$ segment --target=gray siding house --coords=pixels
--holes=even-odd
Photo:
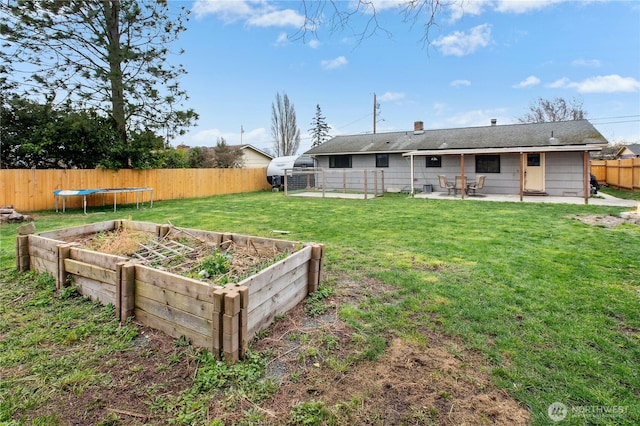
[[[486,176],[482,192],[494,194],[528,194],[562,196],[584,196],[586,201],[590,195],[589,176],[589,152],[601,150],[609,142],[587,120],[505,125],[497,125],[493,119],[490,126],[432,130],[424,130],[422,121],[415,122],[413,131],[337,136],[316,147],[306,151],[304,155],[315,157],[319,168],[384,169],[385,190],[403,190],[413,192],[424,190],[447,191],[439,186],[439,175],[445,175],[449,181],[460,175],[469,182],[479,175]]]

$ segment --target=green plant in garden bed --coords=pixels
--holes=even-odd
[[[547,409],[555,401],[577,410],[581,407],[627,407],[618,417],[580,417],[573,415],[561,424],[640,424],[640,410],[636,395],[640,394],[640,297],[639,226],[626,225],[610,228],[587,225],[575,219],[577,214],[617,214],[627,209],[595,206],[413,199],[391,194],[370,201],[287,197],[271,192],[156,202],[153,209],[139,210],[124,208],[116,214],[88,215],[66,213],[62,224],[59,216],[43,212],[37,215],[38,231],[130,216],[135,220],[163,223],[169,221],[179,226],[270,237],[273,229],[289,230],[288,239],[320,242],[326,245],[325,269],[335,291],[326,298],[311,299],[308,314],[323,314],[322,303],[351,292],[358,295],[337,306],[339,318],[350,326],[352,333],[348,357],[332,364],[348,370],[361,361],[379,359],[392,336],[423,342],[425,329],[458,336],[467,348],[484,354],[494,382],[530,410],[534,426],[550,424]],[[7,275],[1,289],[0,336],[20,323],[23,337],[0,340],[0,366],[19,362],[36,371],[33,377],[43,381],[48,363],[32,347],[47,336],[57,336],[52,346],[97,335],[101,330],[86,327],[76,336],[57,333],[49,326],[55,313],[45,301],[54,294],[51,286],[31,291],[27,311],[44,318],[33,328],[15,309],[24,285],[16,275]],[[30,380],[13,381],[11,391],[0,386],[0,413],[12,413],[46,402]],[[158,404],[184,419],[199,414],[209,395],[195,386],[190,392]],[[14,225],[0,227],[0,263],[5,270],[14,264]],[[290,413],[300,419],[313,418],[320,406],[301,406]],[[84,385],[82,376],[67,378],[80,390]],[[321,352],[330,349],[318,340],[311,340]],[[88,349],[80,344],[78,357],[86,356]],[[78,303],[77,297],[55,303]],[[256,398],[254,404],[259,407],[266,399]],[[236,371],[230,374],[240,377],[247,372]],[[338,408],[325,406],[334,414]],[[93,306],[89,311],[105,309]]]

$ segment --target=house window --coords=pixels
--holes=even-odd
[[[527,166],[532,167],[538,167],[541,165],[540,158],[540,154],[538,153],[530,153],[528,154],[527,155]]]
[[[438,168],[442,167],[441,162],[441,156],[426,156],[426,167]]]
[[[388,168],[389,166],[389,155],[387,154],[376,154],[376,167],[381,168]]]
[[[476,167],[476,173],[500,173],[500,155],[475,155]]]
[[[339,155],[335,156],[330,156],[329,159],[329,167],[332,168],[352,168],[352,162],[351,155]]]

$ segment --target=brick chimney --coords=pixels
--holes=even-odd
[[[422,121],[415,121],[414,124],[414,134],[419,134],[424,133],[424,126]]]

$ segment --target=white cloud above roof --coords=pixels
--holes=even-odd
[[[460,31],[456,31],[448,35],[436,39],[432,44],[445,56],[465,56],[475,52],[480,48],[485,47],[491,42],[491,26],[488,24],[483,24],[472,28],[469,32]]]
[[[575,66],[590,67],[599,67],[602,65],[601,61],[594,59],[589,60],[583,59],[577,59],[572,61],[571,65]]]
[[[540,79],[535,76],[529,76],[524,80],[512,86],[514,88],[524,88],[534,86],[540,84]]]
[[[456,80],[453,80],[450,84],[450,86],[455,87],[470,86],[471,84],[472,83],[468,80],[460,79]]]
[[[377,97],[377,101],[378,100],[382,102],[396,101],[404,99],[406,97],[405,93],[395,92],[387,92],[382,95]]]
[[[206,0],[195,0],[192,10],[197,18],[202,18],[209,15],[213,15],[227,23],[231,23],[240,20],[245,20],[247,25],[261,27],[301,27],[304,23],[305,17],[299,13],[292,9],[280,9],[275,5],[263,0],[244,0],[228,1]]]
[[[554,82],[547,86],[551,88],[561,88],[574,89],[581,93],[631,93],[640,91],[640,81],[632,77],[623,77],[614,73],[613,75],[599,76],[591,77],[579,82],[574,82],[565,77]]]
[[[320,61],[323,68],[329,70],[339,68],[346,65],[348,61],[345,56],[340,56],[333,59]]]

